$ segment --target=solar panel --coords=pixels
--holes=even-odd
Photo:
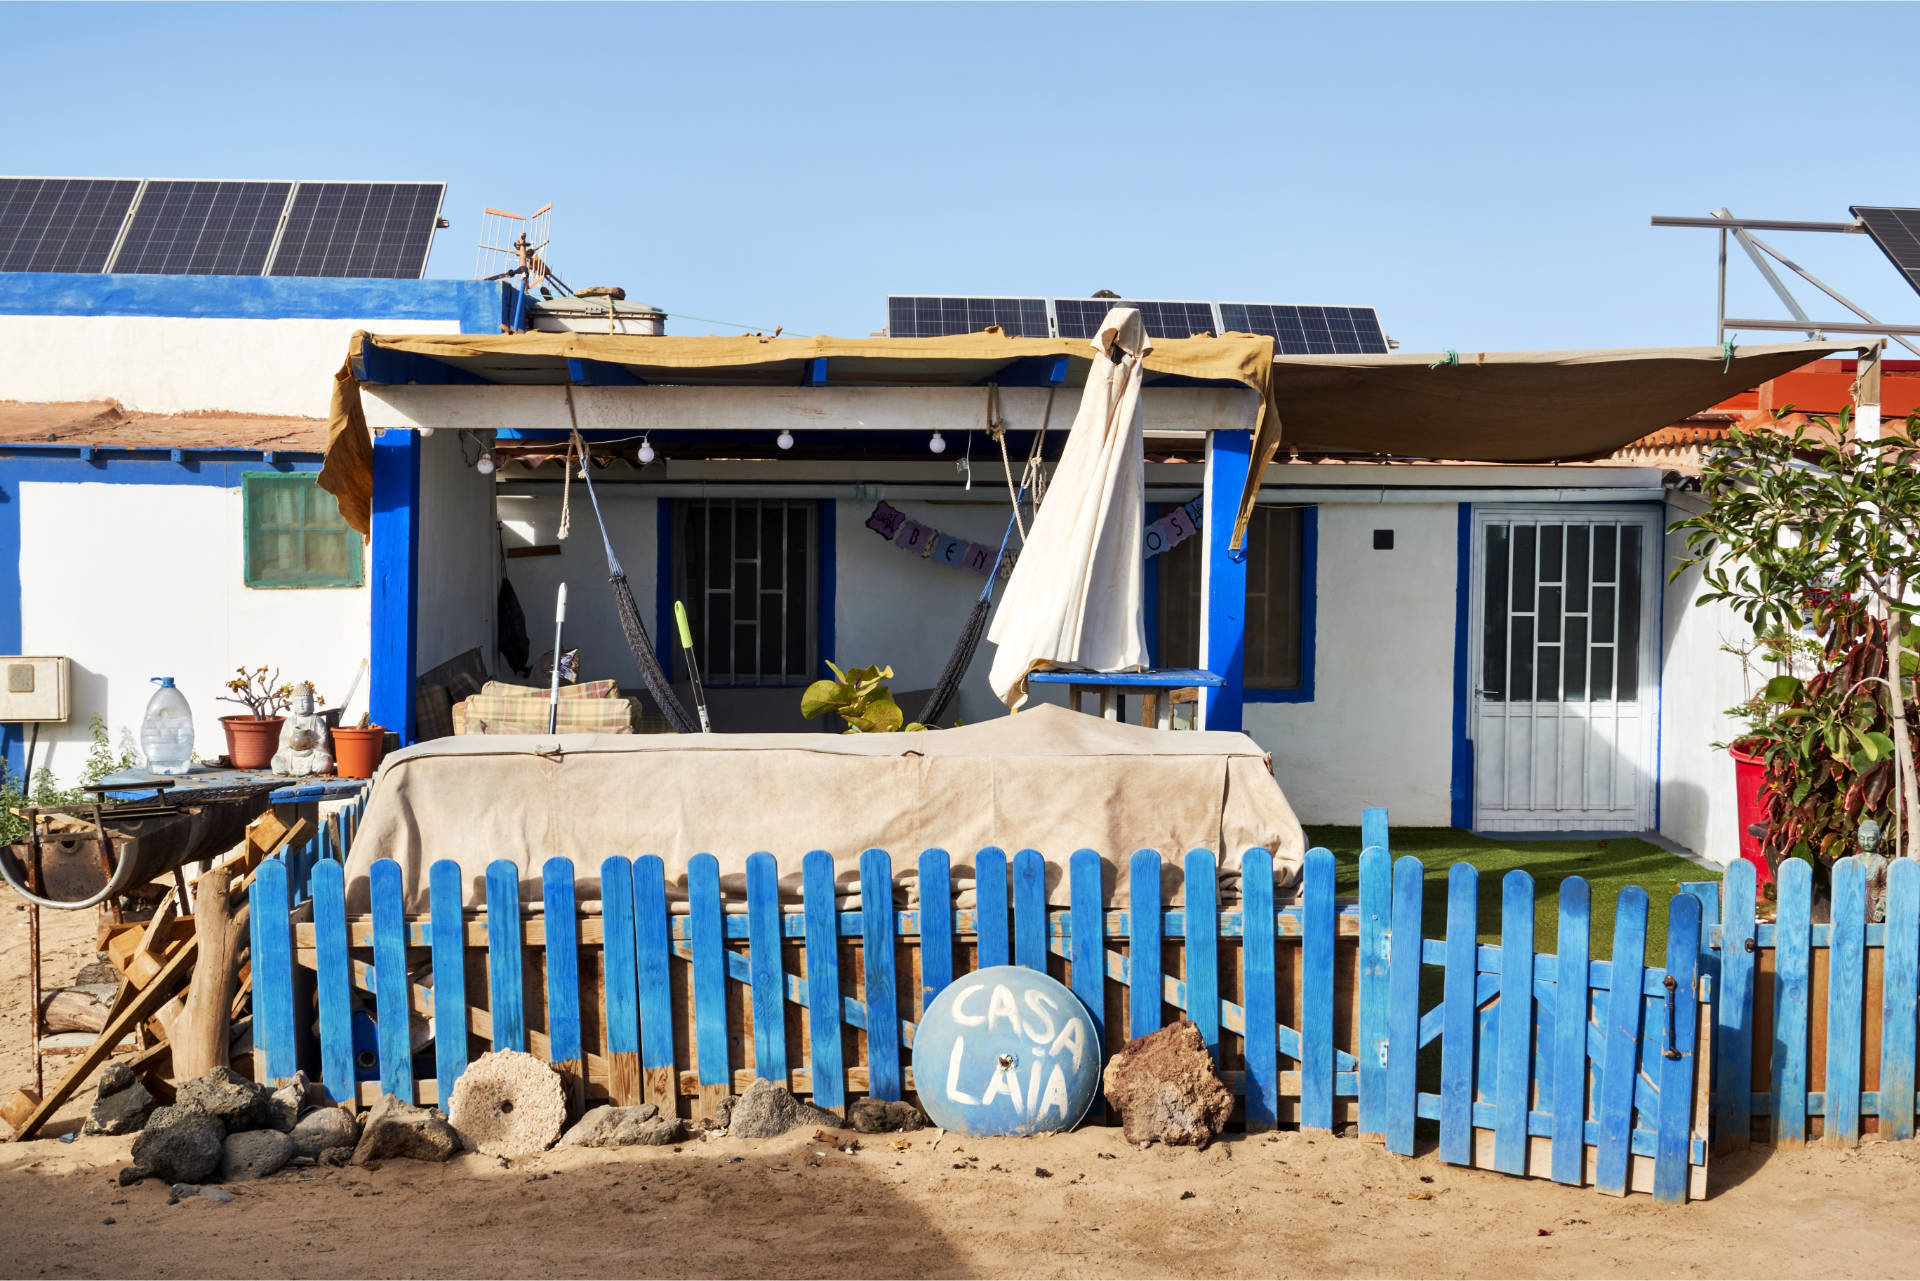
[[[1864,223],[1871,237],[1915,290],[1920,292],[1920,209],[1854,206],[1850,211]]]
[[[890,295],[887,300],[888,310],[887,335],[894,337],[927,337],[978,332],[996,324],[1012,337],[1051,337],[1046,298],[1010,297]]]
[[[275,276],[333,277],[420,278],[424,273],[445,190],[443,183],[300,183],[294,192],[283,233],[268,274]]]
[[[110,270],[118,274],[209,275],[262,275],[293,185],[290,181],[148,180],[135,205]]]
[[[1291,305],[1221,302],[1221,318],[1226,331],[1268,335],[1276,339],[1276,355],[1385,354],[1390,350],[1373,307]]]
[[[1208,302],[1153,301],[1089,298],[1084,299],[1056,298],[1054,304],[1057,333],[1062,338],[1092,338],[1110,307],[1122,306],[1138,308],[1150,337],[1161,338],[1186,338],[1197,334],[1218,332],[1212,304]]]
[[[104,272],[127,213],[141,185],[139,180],[12,177],[0,177],[0,272]]]

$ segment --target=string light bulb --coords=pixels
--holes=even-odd
[[[931,452],[937,455],[943,453],[946,448],[946,443],[940,431],[936,429],[931,436],[928,446]]]
[[[656,458],[656,453],[651,446],[648,438],[644,436],[637,454],[639,461],[643,466],[651,463]]]
[[[787,451],[793,448],[795,440],[792,434],[784,428],[776,439],[776,444],[780,450]]]
[[[476,460],[475,469],[480,475],[491,475],[495,470],[495,461],[492,453],[484,453]]]
[[[424,438],[433,437],[435,429],[430,426],[422,426],[417,429],[418,435]]]

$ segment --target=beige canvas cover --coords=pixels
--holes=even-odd
[[[541,865],[556,854],[574,862],[579,899],[597,899],[600,862],[609,856],[657,854],[665,860],[670,902],[684,903],[688,860],[703,851],[718,857],[726,897],[742,899],[746,857],[764,849],[780,859],[782,898],[798,902],[802,856],[817,847],[833,854],[837,889],[857,892],[859,854],[877,846],[892,854],[897,897],[917,902],[917,857],[928,847],[950,851],[956,888],[970,899],[976,850],[1037,848],[1047,859],[1050,902],[1065,904],[1067,859],[1082,847],[1102,854],[1109,893],[1126,893],[1126,864],[1137,848],[1154,848],[1164,855],[1166,902],[1181,899],[1178,863],[1190,848],[1221,852],[1223,898],[1237,898],[1240,857],[1249,846],[1272,850],[1279,887],[1294,884],[1304,853],[1304,834],[1257,744],[1243,733],[1148,730],[1044,705],[1011,716],[947,731],[857,735],[780,734],[508,736],[433,740],[395,753],[381,769],[346,864],[349,908],[367,910],[367,872],[376,857],[399,861],[409,911],[427,909],[429,867],[442,858],[459,864],[468,905],[483,904],[485,868],[499,858],[519,867],[523,897],[538,901]]]
[[[997,648],[988,677],[995,696],[1014,709],[1028,701],[1027,676],[1036,669],[1067,668],[1098,672],[1141,671],[1146,665],[1143,582],[1144,444],[1140,395],[1143,359],[1154,349],[1137,308],[1111,307],[1090,344],[1100,355],[1093,363],[1063,452],[986,637]]]

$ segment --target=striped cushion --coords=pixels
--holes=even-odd
[[[570,685],[562,684],[559,688],[559,696],[562,701],[577,698],[618,698],[618,682],[610,679]],[[534,697],[545,701],[549,695],[549,689],[545,687],[524,686],[497,681],[489,681],[477,691],[482,695],[501,696]]]
[[[454,709],[455,732],[463,734],[543,734],[548,732],[549,705],[545,696],[533,697],[482,693],[468,698]],[[562,733],[631,734],[633,713],[627,700],[614,698],[562,698],[558,702],[557,730]]]

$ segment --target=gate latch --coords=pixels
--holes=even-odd
[[[1666,1018],[1664,1058],[1677,1061],[1683,1057],[1681,1053],[1676,1047],[1676,1029],[1675,996],[1677,988],[1677,981],[1670,973],[1664,977]]]

